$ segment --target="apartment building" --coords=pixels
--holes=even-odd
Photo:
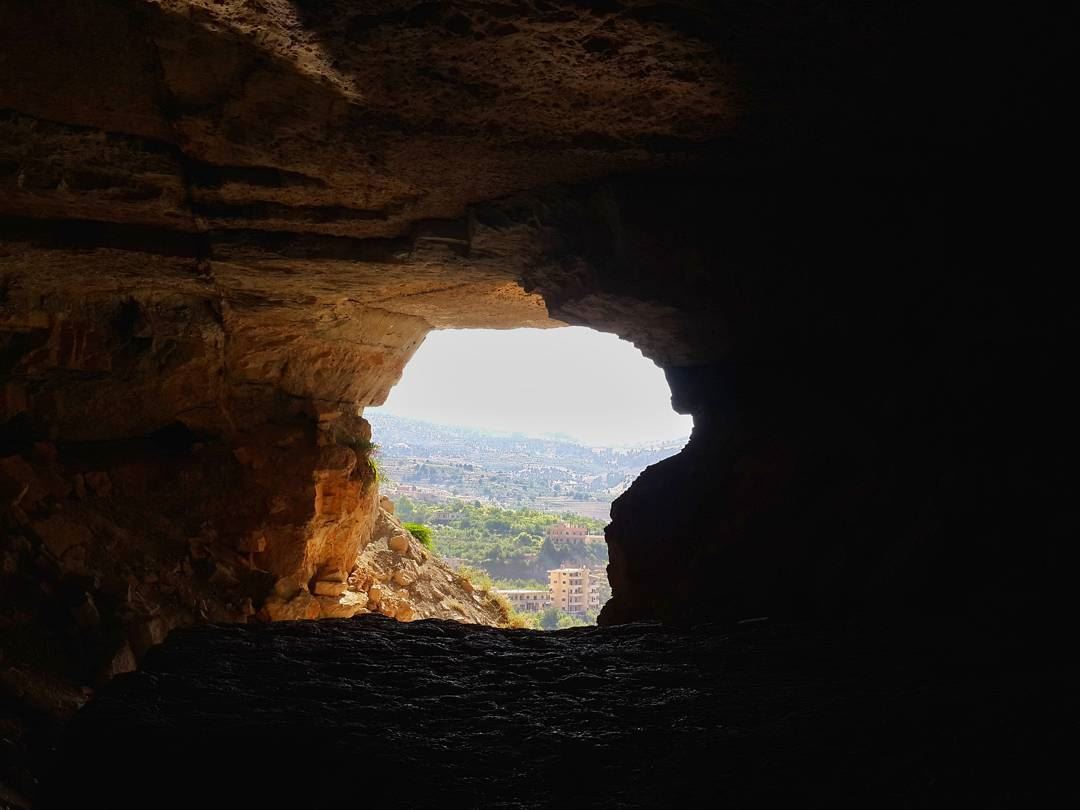
[[[589,610],[593,612],[599,612],[605,603],[611,599],[612,591],[607,575],[606,568],[599,568],[590,570]]]
[[[546,538],[553,541],[568,542],[585,542],[588,535],[588,531],[586,527],[565,523],[558,523],[548,526],[545,530]]]
[[[521,612],[538,612],[551,605],[551,596],[549,590],[527,589],[496,589],[496,593],[504,595],[515,610]]]
[[[610,597],[610,587],[607,580],[606,572],[602,569],[592,570],[586,567],[579,568],[563,568],[549,570],[549,591],[551,595],[551,604],[570,614],[580,615],[585,613],[598,611]]]

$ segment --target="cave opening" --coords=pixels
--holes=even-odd
[[[604,536],[612,501],[623,494],[644,468],[675,454],[688,442],[693,418],[674,412],[664,372],[627,341],[582,326],[547,329],[439,330],[428,335],[383,405],[363,411],[371,427],[381,495],[389,499],[402,525],[477,587],[492,592],[508,610],[510,626],[548,629],[593,624],[610,595],[607,547]]]
[[[323,0],[7,0],[0,12],[0,807],[145,806],[322,805],[348,798],[418,808],[755,806],[1054,806],[1071,793],[1073,688],[1066,656],[1080,515],[1068,461],[1075,455],[1077,300],[1060,270],[1067,227],[1060,185],[1068,30],[1037,8],[876,3],[709,3],[702,0],[535,0],[529,3]],[[419,347],[447,330],[560,326],[585,325],[628,340],[662,368],[675,410],[694,417],[693,437],[679,453],[651,464],[615,502],[604,535],[612,594],[594,626],[544,633],[512,629],[497,599],[433,555],[379,491],[387,435],[376,414]]]

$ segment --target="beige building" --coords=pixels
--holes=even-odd
[[[564,542],[585,542],[588,536],[588,531],[586,527],[565,523],[556,523],[547,527],[545,531],[546,537],[550,540]]]
[[[592,570],[586,567],[579,568],[563,568],[549,570],[549,589],[551,596],[551,604],[567,613],[579,615],[598,611],[609,598],[611,592],[606,573],[603,569]]]
[[[589,610],[598,613],[605,603],[611,599],[612,591],[605,568],[591,570],[590,575]]]
[[[536,612],[547,608],[551,603],[551,596],[549,590],[523,589],[496,589],[496,593],[503,594],[516,611],[523,612]]]

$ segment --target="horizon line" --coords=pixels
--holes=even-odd
[[[647,439],[634,443],[618,443],[590,442],[563,432],[552,432],[541,434],[535,434],[520,430],[505,430],[493,428],[484,428],[448,422],[439,422],[395,413],[384,406],[371,406],[363,409],[363,417],[368,418],[369,411],[375,411],[377,415],[389,416],[402,420],[473,432],[484,433],[491,435],[508,437],[521,436],[528,438],[547,440],[557,440],[590,448],[613,449],[625,449],[654,444],[672,444],[678,442],[688,442],[693,432],[679,436],[666,438]]]

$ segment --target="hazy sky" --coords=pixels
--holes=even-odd
[[[592,445],[623,445],[688,436],[692,427],[692,417],[676,414],[670,407],[670,392],[662,371],[628,342],[578,326],[544,330],[447,330],[431,332],[404,370],[401,382],[392,390],[384,407],[366,409],[367,413],[385,412],[405,417],[499,431],[518,431],[531,435],[562,433]]]

